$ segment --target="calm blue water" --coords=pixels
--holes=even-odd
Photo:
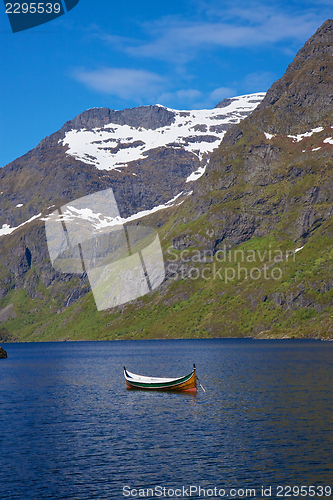
[[[261,486],[273,486],[271,498],[276,498],[277,485],[329,485],[333,488],[333,343],[295,340],[267,341],[213,339],[209,340],[89,342],[5,344],[9,359],[0,361],[0,498],[5,500],[112,499],[134,498],[134,489],[162,487],[170,488],[168,499],[174,490],[191,485],[207,489],[216,487],[225,489],[230,498],[245,498],[242,494],[230,493],[229,489],[256,488],[255,498],[262,498]],[[207,392],[199,390],[196,396],[190,395],[126,390],[122,370],[123,364],[132,372],[155,376],[181,376],[191,371],[193,361],[197,366],[198,375]],[[317,489],[315,497],[333,498],[328,491]],[[123,496],[123,487],[128,485],[126,492],[133,490],[130,496]],[[193,489],[191,498],[200,498]],[[295,492],[293,498],[304,498]]]

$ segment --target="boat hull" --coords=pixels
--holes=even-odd
[[[128,390],[149,390],[166,391],[181,392],[196,393],[197,389],[196,378],[196,370],[195,367],[190,375],[176,379],[154,379],[154,381],[140,380],[140,378],[144,379],[148,379],[148,377],[133,376],[129,376],[125,368],[124,370],[124,374],[126,382],[126,386]]]

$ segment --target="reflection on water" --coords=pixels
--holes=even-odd
[[[333,344],[316,341],[213,340],[146,341],[7,344],[8,359],[0,362],[0,407],[1,443],[0,472],[1,498],[8,500],[123,498],[122,489],[125,484],[136,488],[160,485],[174,488],[192,484],[205,487],[259,488],[263,485],[330,485],[333,469],[333,367],[332,362]],[[206,392],[199,389],[197,395],[140,391],[127,391],[122,369],[124,364],[132,372],[150,376],[177,377],[190,373],[193,361]]]

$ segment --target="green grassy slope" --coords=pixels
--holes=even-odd
[[[295,250],[295,244],[276,231],[266,237],[254,238],[225,252],[222,251],[213,258],[207,253],[205,262],[197,262],[197,252],[188,253],[172,251],[172,259],[166,265],[173,272],[177,261],[180,265],[169,281],[158,291],[133,302],[108,311],[97,312],[91,292],[67,308],[63,307],[64,295],[59,294],[55,299],[37,278],[38,297],[33,298],[23,289],[10,292],[1,302],[1,308],[13,302],[16,317],[8,319],[2,326],[2,338],[7,341],[12,338],[23,341],[120,339],[161,338],[232,337],[247,336],[272,338],[291,337],[333,338],[333,280],[329,279],[333,270],[332,222],[328,220],[311,236],[302,250],[295,253],[287,251]],[[67,294],[71,292],[72,282],[68,287]]]

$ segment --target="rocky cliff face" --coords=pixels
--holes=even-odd
[[[333,108],[333,47],[332,43],[333,37],[333,20],[327,20],[305,44],[299,51],[294,60],[288,67],[284,76],[272,85],[265,98],[257,108],[257,117],[255,121],[259,129],[270,133],[293,134],[307,131],[309,127],[314,127],[319,123],[323,125],[332,125],[331,120]]]

